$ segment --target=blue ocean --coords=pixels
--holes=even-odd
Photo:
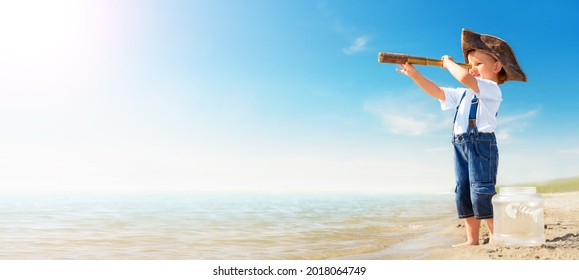
[[[384,194],[218,194],[172,193],[122,194],[108,193],[41,193],[37,194],[0,194],[0,259],[73,259],[90,260],[153,259],[223,260],[316,259],[341,258],[379,251],[407,239],[425,234],[435,225],[454,217],[454,202],[451,194],[406,195]]]

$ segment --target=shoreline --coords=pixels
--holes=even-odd
[[[451,245],[463,242],[465,237],[464,221],[457,218],[448,219],[439,225],[435,225],[422,235],[418,237],[393,244],[387,248],[379,251],[365,254],[345,256],[337,259],[346,260],[579,260],[579,204],[579,192],[568,192],[566,193],[548,193],[542,194],[545,198],[545,209],[544,214],[546,242],[542,246],[526,247],[504,246],[488,244],[489,234],[486,224],[482,222],[480,241],[483,245],[453,248]]]

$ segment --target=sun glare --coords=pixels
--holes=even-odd
[[[113,51],[123,25],[118,7],[114,7],[110,1],[85,1],[63,0],[47,1],[26,0],[22,1],[3,1],[0,5],[0,32],[2,39],[0,46],[0,63],[3,77],[17,87],[35,82],[39,85],[46,86],[51,84],[56,79],[63,77],[72,77],[68,80],[73,80],[75,76],[81,75],[99,63],[101,57]]]
[[[83,10],[79,1],[6,1],[2,6],[0,20],[0,25],[3,26],[3,43],[0,47],[5,55],[9,54],[14,58],[23,58],[25,57],[38,59],[42,58],[46,59],[63,57],[75,43],[78,34],[79,24],[82,22],[80,10]]]

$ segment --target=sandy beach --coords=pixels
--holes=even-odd
[[[542,246],[528,247],[512,247],[489,244],[489,236],[487,228],[483,226],[480,240],[483,245],[454,248],[450,246],[463,242],[465,237],[464,221],[457,219],[452,219],[442,224],[426,235],[419,238],[406,240],[391,246],[381,251],[369,254],[346,257],[342,259],[381,259],[414,260],[420,259],[427,260],[579,260],[579,199],[579,192],[563,193],[542,194],[545,198],[545,235],[546,241]]]

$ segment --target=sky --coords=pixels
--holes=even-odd
[[[445,54],[463,62],[460,40],[462,27],[502,38],[510,44],[529,79],[528,83],[508,82],[501,86],[504,99],[499,111],[497,134],[500,156],[498,185],[504,185],[579,176],[579,96],[576,85],[579,42],[579,4],[573,1],[488,1],[483,2],[447,1],[334,1],[312,0],[284,1],[253,0],[161,1],[71,1],[65,0],[43,1],[1,1],[0,14],[0,192],[29,191],[112,191],[131,192],[166,191],[222,192],[449,192],[455,189],[450,134],[453,111],[441,111],[439,102],[424,93],[407,77],[396,72],[397,65],[377,63],[378,52],[383,51],[438,58]],[[440,86],[460,87],[445,69],[419,66],[421,72]]]

